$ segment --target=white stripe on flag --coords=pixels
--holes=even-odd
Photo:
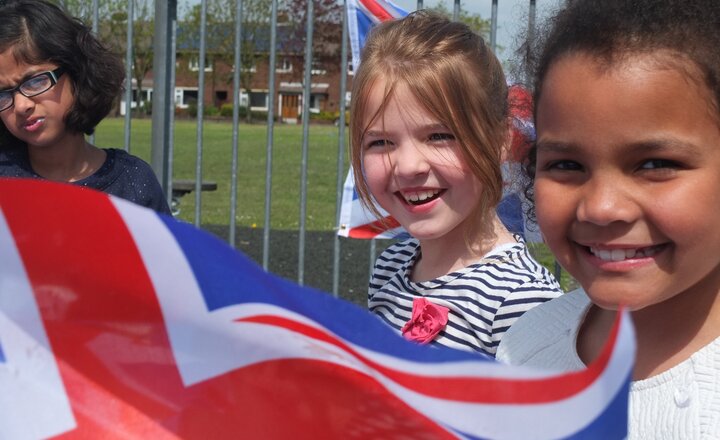
[[[0,414],[13,416],[3,418],[0,424],[0,439],[32,439],[52,437],[74,429],[76,425],[68,398],[40,316],[34,294],[10,230],[0,208],[0,296],[0,344],[6,361],[0,361]],[[57,294],[63,294],[63,290],[58,290]]]

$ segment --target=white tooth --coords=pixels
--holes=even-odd
[[[419,199],[419,198],[418,194],[412,194],[408,196],[408,200],[411,201],[418,201]]]
[[[610,251],[612,261],[621,261],[625,259],[625,251],[621,249],[614,249]]]
[[[610,251],[608,250],[597,250],[596,252],[596,256],[601,259],[604,260],[608,261],[612,259],[612,255]]]
[[[625,257],[626,259],[635,257],[637,252],[636,251],[635,249],[629,249],[625,250]]]

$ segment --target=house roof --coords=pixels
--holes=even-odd
[[[233,23],[208,24],[206,38],[206,47],[208,52],[223,52],[232,47],[235,32]],[[279,24],[277,28],[277,50],[282,53],[302,54],[304,48],[304,44],[296,35],[293,28],[286,24]],[[199,52],[200,44],[199,27],[186,23],[179,23],[177,31],[177,50],[184,52]],[[245,31],[245,38],[253,42],[256,53],[270,53],[270,26],[266,24],[261,24],[253,27],[250,31]],[[251,32],[248,36],[247,32]]]

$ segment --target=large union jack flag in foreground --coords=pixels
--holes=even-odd
[[[324,293],[301,287],[266,273],[235,250],[202,231],[127,202],[86,189],[38,181],[0,180],[0,425],[0,438],[149,438],[154,439],[265,438],[623,438],[626,434],[627,395],[634,348],[632,329],[626,314],[622,314],[601,357],[585,371],[562,375],[503,365],[471,353],[419,346],[402,339],[368,312]]]

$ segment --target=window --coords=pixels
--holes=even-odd
[[[175,103],[177,107],[182,108],[187,108],[192,102],[197,103],[198,99],[198,88],[176,88],[175,93]]]
[[[288,58],[281,58],[277,63],[276,72],[281,73],[288,73],[292,72],[293,68],[292,69],[292,64]]]
[[[199,55],[195,55],[190,57],[189,62],[189,69],[192,71],[198,71],[199,69]],[[212,64],[206,55],[205,62],[205,71],[208,72],[212,71]]]
[[[314,75],[325,75],[327,74],[327,70],[323,68],[323,67],[320,63],[314,62],[312,64],[311,70],[311,74]]]
[[[309,109],[311,113],[319,113],[322,108],[322,104],[326,98],[326,94],[311,94],[310,99],[309,105]]]
[[[250,105],[251,109],[256,110],[267,110],[268,104],[268,96],[267,92],[258,92],[252,91],[249,97]]]
[[[241,72],[249,72],[254,73],[257,71],[255,62],[253,60],[253,64],[248,66],[244,63],[241,64]],[[233,73],[234,71],[234,65],[233,67]]]
[[[245,91],[241,91],[239,94],[239,106],[243,107],[247,107],[248,105],[248,95]]]

